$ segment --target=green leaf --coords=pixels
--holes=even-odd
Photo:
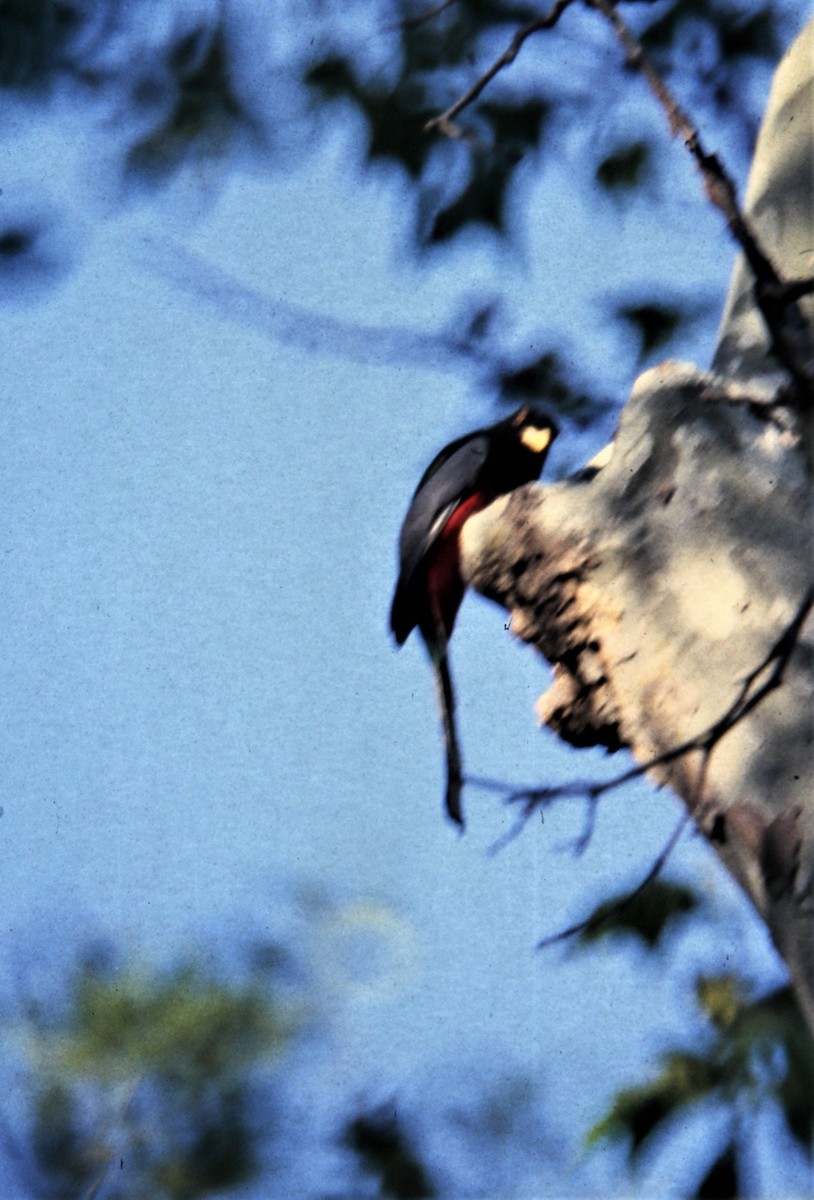
[[[80,1107],[69,1089],[58,1083],[50,1081],[40,1086],[35,1098],[34,1117],[32,1132],[32,1156],[37,1169],[58,1187],[61,1195],[80,1195],[98,1172],[98,1156],[93,1142],[82,1125]]]
[[[716,1027],[723,1030],[731,1027],[743,1009],[744,1003],[743,986],[739,977],[731,973],[714,976],[701,975],[696,981],[695,987],[697,1000],[704,1015],[709,1018]]]
[[[303,82],[308,86],[320,92],[325,100],[335,100],[345,98],[356,98],[359,91],[355,73],[347,59],[337,55],[330,55],[309,68],[303,78]]]
[[[555,351],[547,351],[525,362],[505,368],[496,375],[492,386],[498,390],[502,402],[509,404],[538,401],[548,404],[560,414],[567,417],[580,427],[587,426],[599,416],[606,407],[606,402],[589,394],[576,384],[568,380],[561,358]]]
[[[655,1079],[640,1086],[620,1090],[615,1096],[610,1112],[588,1132],[587,1143],[589,1147],[603,1141],[628,1141],[628,1157],[632,1161],[638,1157],[644,1145],[656,1131],[680,1111],[706,1097],[718,1086],[719,1078],[714,1066],[702,1057],[681,1050],[664,1055],[662,1069]]]
[[[306,71],[303,81],[329,102],[344,100],[353,102],[365,117],[368,129],[367,159],[369,163],[379,160],[390,161],[404,167],[414,181],[421,176],[435,142],[423,129],[426,123],[434,113],[427,105],[424,87],[419,80],[405,73],[393,88],[378,80],[363,80],[348,60],[340,56],[329,56]]]
[[[746,55],[758,57],[774,62],[779,57],[781,49],[779,42],[775,14],[768,5],[745,15],[724,9],[718,14],[718,38],[722,56],[726,59],[731,59]]]
[[[811,1155],[814,1144],[814,1040],[803,1019],[790,987],[783,987],[742,1008],[730,1031],[732,1050],[743,1058],[748,1057],[754,1073],[761,1063],[769,1063],[767,1071],[758,1070],[758,1078],[770,1077],[765,1087],[780,1105],[790,1132],[805,1152]]]
[[[6,0],[0,6],[0,86],[24,89],[37,89],[48,84],[72,35],[83,25],[91,22],[87,14],[81,12],[79,6],[58,4],[51,0]]]
[[[728,1141],[723,1150],[714,1161],[694,1192],[694,1200],[732,1200],[740,1195],[738,1184],[737,1157],[737,1149],[734,1141]]]
[[[515,147],[522,152],[538,146],[542,137],[552,106],[549,101],[536,97],[523,101],[509,102],[485,101],[480,103],[477,110],[478,115],[487,121],[491,129],[495,145],[505,147]]]
[[[459,0],[462,6],[482,21],[487,21],[499,23],[507,23],[526,24],[540,15],[538,10],[532,5],[512,2],[512,0]]]
[[[404,75],[432,74],[442,79],[450,70],[472,62],[477,38],[482,34],[488,23],[461,4],[455,4],[430,21],[402,26],[402,51],[404,62]]]
[[[719,19],[719,14],[715,12],[710,0],[675,0],[659,11],[658,15],[639,36],[644,48],[652,53],[669,52],[681,26],[689,18],[696,22],[703,22],[714,27]]]
[[[219,27],[212,33],[205,30],[184,37],[169,53],[175,77],[175,102],[167,118],[130,149],[126,159],[126,171],[161,184],[182,164],[190,152],[211,159],[223,157],[230,146],[239,125],[248,120],[231,85],[228,51],[223,28]]]
[[[587,945],[602,938],[622,936],[639,940],[649,951],[658,948],[668,930],[685,921],[699,906],[700,900],[693,889],[656,878],[642,892],[632,898],[630,893],[622,893],[601,903],[588,918],[588,927],[579,935],[578,944]]]
[[[388,160],[403,166],[414,180],[421,176],[434,141],[423,129],[433,113],[425,101],[423,88],[416,84],[409,84],[385,95],[378,96],[364,106],[369,126],[368,161]]]
[[[653,302],[645,302],[636,304],[622,304],[615,309],[615,316],[629,325],[635,330],[639,338],[639,358],[643,359],[654,350],[663,346],[670,340],[687,317],[685,311],[679,306]]]
[[[468,183],[455,200],[437,212],[432,222],[427,240],[431,244],[437,244],[448,240],[469,225],[478,224],[499,233],[504,231],[504,207],[512,169],[515,164],[505,158],[475,152],[473,156],[470,178]]]
[[[600,186],[610,192],[618,192],[631,190],[641,185],[649,175],[652,161],[651,149],[648,143],[640,139],[619,146],[602,160],[595,169],[595,177]]]
[[[158,1186],[156,1190],[160,1196],[184,1198],[202,1197],[247,1181],[257,1173],[257,1157],[254,1147],[254,1140],[247,1118],[247,1101],[244,1089],[236,1088],[222,1091],[213,1104],[211,1096],[209,1102],[187,1115],[195,1117],[192,1135],[187,1142],[180,1140],[169,1154],[165,1153],[151,1168],[150,1175]]]
[[[675,1106],[668,1102],[666,1095],[659,1088],[645,1086],[635,1089],[626,1089],[617,1093],[610,1112],[588,1132],[586,1140],[587,1146],[591,1147],[604,1140],[611,1141],[629,1140],[629,1158],[634,1158],[644,1142],[663,1120],[670,1116]]]
[[[778,59],[781,49],[778,25],[778,15],[769,4],[741,11],[727,3],[716,3],[709,0],[674,0],[642,33],[641,40],[646,50],[655,56],[661,67],[668,65],[677,38],[688,19],[696,23],[702,23],[714,32],[720,53],[718,74],[728,75],[742,57],[757,57],[772,61]]]
[[[432,1200],[438,1194],[428,1175],[426,1167],[416,1153],[393,1107],[383,1106],[375,1110],[361,1113],[347,1124],[342,1140],[358,1159],[366,1171],[378,1180],[380,1197],[395,1200]]]
[[[251,985],[235,988],[207,979],[190,969],[181,969],[164,980],[156,980],[132,970],[102,978],[92,971],[81,977],[68,1025],[49,1041],[43,1067],[65,1075],[111,1080],[122,1079],[149,1072],[160,1078],[190,1084],[229,1076],[260,1056],[277,1052],[291,1032],[260,990]]]

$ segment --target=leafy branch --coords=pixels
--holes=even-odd
[[[591,934],[611,919],[633,905],[636,900],[651,884],[658,876],[665,865],[685,830],[690,818],[690,813],[688,809],[681,817],[658,855],[647,872],[635,888],[613,903],[592,914],[588,917],[540,940],[537,944],[537,949],[543,949],[582,934]]]
[[[588,846],[593,829],[596,807],[601,796],[617,789],[649,772],[695,752],[702,754],[698,775],[684,814],[640,884],[599,919],[596,914],[541,941],[539,949],[595,928],[620,908],[635,900],[660,873],[692,816],[699,814],[704,797],[704,787],[709,761],[714,750],[730,730],[749,715],[765,697],[781,685],[789,661],[799,641],[800,632],[814,604],[814,585],[804,596],[792,619],[761,660],[744,678],[733,701],[721,716],[699,733],[607,780],[599,781],[574,781],[546,787],[514,788],[498,781],[480,777],[467,777],[466,782],[483,790],[503,792],[506,805],[521,805],[521,811],[513,826],[490,849],[495,854],[517,836],[537,809],[568,797],[582,798],[588,802],[588,816],[585,828],[573,846],[578,855]]]
[[[640,42],[625,23],[612,0],[583,0],[587,6],[594,9],[609,22],[632,68],[641,74],[664,111],[672,135],[681,138],[699,168],[707,198],[722,214],[733,237],[742,251],[753,273],[755,301],[767,328],[775,355],[796,385],[800,402],[809,403],[814,387],[814,365],[811,330],[798,302],[814,290],[812,279],[784,280],[739,205],[735,186],[719,157],[705,148],[696,125],[680,105],[646,54]],[[450,107],[424,124],[425,132],[437,131],[451,138],[465,137],[462,128],[454,123],[457,116],[477,99],[494,78],[514,61],[523,45],[534,33],[554,27],[573,0],[557,0],[549,12],[518,29],[506,49]]]
[[[705,150],[697,128],[679,104],[610,0],[586,0],[587,4],[602,14],[611,25],[631,67],[642,75],[665,113],[672,135],[681,137],[700,170],[708,199],[723,215],[731,233],[743,252],[755,278],[755,300],[768,330],[776,356],[805,396],[809,396],[814,382],[814,366],[811,361],[811,334],[805,317],[798,307],[799,298],[812,292],[811,280],[784,281],[738,204],[735,186],[718,156]]]
[[[607,780],[597,781],[571,781],[563,784],[543,787],[513,788],[506,784],[483,777],[468,776],[466,782],[483,790],[503,792],[507,805],[523,804],[524,808],[520,819],[524,825],[538,808],[565,797],[580,797],[592,802],[657,768],[669,764],[694,751],[710,753],[728,732],[751,712],[767,695],[781,684],[785,670],[799,639],[800,632],[814,604],[814,584],[803,598],[792,619],[758,664],[744,678],[735,698],[722,715],[701,732]],[[771,671],[759,687],[754,687],[771,666]]]

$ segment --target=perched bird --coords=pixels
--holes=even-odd
[[[414,628],[418,627],[433,664],[444,735],[447,767],[446,808],[449,818],[463,828],[461,803],[462,771],[455,721],[455,701],[446,648],[466,587],[460,572],[459,537],[466,520],[498,497],[539,478],[549,448],[559,430],[550,416],[538,409],[523,407],[491,427],[475,431],[447,445],[434,459],[419,482],[402,525],[399,544],[400,571],[392,603],[390,625],[397,644],[402,645]]]

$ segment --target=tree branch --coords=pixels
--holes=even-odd
[[[625,910],[653,881],[660,873],[681,837],[690,819],[690,812],[685,810],[664,846],[646,874],[635,888],[616,904],[610,905],[599,917],[595,914],[556,933],[545,937],[537,943],[537,950],[543,949],[585,932],[597,929],[611,917]]]
[[[490,854],[496,853],[517,836],[537,809],[569,796],[583,798],[592,806],[605,794],[693,752],[701,751],[704,756],[701,773],[688,803],[688,812],[695,812],[701,799],[701,789],[709,758],[717,745],[729,731],[755,709],[766,696],[781,684],[784,672],[799,639],[800,632],[814,604],[814,585],[803,598],[792,620],[772,645],[766,655],[745,677],[734,700],[721,716],[700,733],[667,750],[605,781],[574,781],[560,785],[514,789],[503,783],[483,777],[469,776],[464,782],[484,790],[503,792],[506,805],[522,804],[522,811],[512,828],[490,848]],[[584,832],[576,842],[575,849],[579,854],[585,849],[592,825],[589,818],[587,837]],[[752,688],[773,663],[773,668],[762,684],[753,692]]]
[[[385,26],[385,31],[391,31],[399,29],[410,29],[417,28],[432,20],[454,4],[458,0],[440,0],[442,1],[424,12],[411,17],[407,17],[399,21]]]
[[[587,5],[593,8],[609,22],[631,66],[642,75],[665,113],[671,133],[681,138],[698,166],[708,199],[722,214],[733,237],[741,249],[753,273],[755,301],[767,328],[775,355],[796,385],[799,403],[808,406],[814,393],[814,360],[811,330],[798,301],[812,292],[811,280],[787,281],[783,279],[739,205],[734,184],[718,156],[707,151],[695,126],[658,73],[640,43],[622,19],[613,0],[584,0]],[[556,0],[548,14],[532,21],[517,31],[506,49],[478,79],[447,109],[424,125],[425,132],[436,130],[451,138],[461,138],[465,133],[453,120],[476,100],[496,75],[513,63],[526,40],[536,32],[553,27],[574,0]],[[427,14],[434,15],[447,5],[441,4]]]
[[[665,113],[672,134],[681,138],[700,169],[707,197],[724,217],[731,233],[743,252],[755,278],[755,300],[768,330],[776,356],[792,378],[808,404],[814,387],[814,365],[811,361],[810,332],[806,318],[798,306],[799,299],[810,292],[810,281],[790,283],[783,280],[739,206],[734,185],[717,155],[706,152],[696,128],[679,104],[610,0],[584,0],[605,17],[613,29],[630,65],[642,75]]]
[[[489,378],[504,368],[503,361],[478,345],[452,333],[427,331],[408,327],[363,325],[337,317],[321,314],[250,287],[196,253],[169,241],[146,235],[134,245],[131,255],[137,265],[193,296],[225,318],[286,344],[301,346],[307,350],[366,364],[405,364],[438,370],[457,370],[463,363]]]
[[[532,21],[517,31],[506,49],[460,98],[446,110],[426,123],[423,131],[428,132],[437,130],[449,138],[461,138],[464,132],[454,123],[454,119],[478,97],[495,76],[508,66],[513,63],[526,40],[536,32],[553,27],[574,0],[556,0],[548,14]]]

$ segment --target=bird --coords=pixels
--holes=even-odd
[[[460,569],[460,534],[467,520],[499,497],[539,478],[551,444],[559,432],[555,420],[543,409],[526,405],[490,427],[477,429],[445,446],[434,458],[419,481],[402,523],[398,547],[399,571],[390,613],[390,629],[399,648],[416,627],[428,651],[433,669],[444,738],[447,776],[444,805],[449,819],[463,831],[464,821],[461,799],[463,775],[455,718],[455,699],[448,658],[448,644],[466,588]]]

